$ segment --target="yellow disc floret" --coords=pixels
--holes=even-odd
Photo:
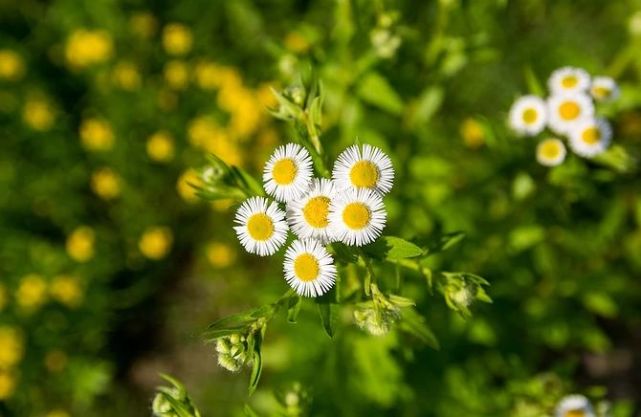
[[[375,164],[370,161],[365,160],[361,160],[353,165],[350,171],[350,179],[353,185],[357,187],[371,188],[375,187],[379,177],[379,173],[378,169]]]
[[[250,217],[247,223],[247,230],[250,236],[255,240],[259,241],[263,241],[267,240],[273,236],[274,232],[274,225],[272,219],[264,213],[257,213]]]
[[[578,83],[578,79],[576,76],[572,75],[568,75],[562,79],[561,83],[564,88],[569,89],[574,88]]]
[[[591,145],[597,144],[601,139],[601,135],[600,130],[596,127],[591,127],[584,130],[581,135],[581,140],[585,143]]]
[[[308,224],[315,228],[325,228],[328,224],[328,219],[330,199],[324,196],[318,196],[310,199],[303,209],[303,215]]]
[[[538,118],[538,114],[536,110],[532,108],[529,108],[524,111],[522,116],[523,120],[526,124],[530,124],[534,123],[537,119]]]
[[[347,205],[344,209],[342,215],[344,223],[351,229],[356,229],[356,230],[365,228],[369,223],[371,218],[371,214],[369,208],[364,204],[359,202],[355,202]]]
[[[573,101],[564,101],[559,107],[559,113],[562,119],[567,120],[573,120],[577,118],[581,113],[581,109],[577,103]]]
[[[295,163],[292,159],[288,158],[284,158],[276,162],[273,167],[272,171],[272,175],[275,182],[279,185],[289,185],[295,180],[298,169]]]
[[[320,271],[319,263],[315,256],[308,253],[305,253],[300,255],[295,259],[294,264],[294,271],[297,277],[302,281],[307,282],[315,280],[318,276]]]

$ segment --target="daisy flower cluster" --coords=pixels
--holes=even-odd
[[[585,396],[577,394],[569,395],[561,399],[556,408],[555,417],[596,417],[596,414],[589,400]]]
[[[509,116],[510,127],[520,136],[537,136],[548,128],[554,135],[547,135],[538,144],[536,150],[537,161],[544,166],[557,166],[564,162],[567,152],[564,142],[560,137],[565,137],[570,148],[576,154],[585,158],[592,158],[604,152],[610,144],[612,137],[612,130],[608,121],[596,114],[596,103],[615,100],[619,94],[618,86],[612,78],[603,76],[591,77],[583,68],[563,67],[553,72],[548,81],[550,96],[546,99],[533,95],[526,95],[519,98],[512,105]]]
[[[302,145],[290,143],[277,148],[264,167],[263,178],[263,188],[273,200],[263,197],[252,197],[244,201],[236,212],[234,229],[242,246],[250,253],[262,256],[273,255],[287,243],[289,231],[297,237],[285,251],[284,275],[287,282],[300,296],[317,297],[329,291],[334,286],[337,270],[327,245],[333,242],[341,242],[350,246],[361,246],[374,242],[381,234],[385,226],[387,216],[382,197],[392,189],[394,173],[390,158],[378,148],[368,145],[352,145],[338,156],[332,171],[332,179],[315,178],[310,154]]]

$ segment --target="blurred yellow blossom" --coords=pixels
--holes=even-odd
[[[147,142],[147,146],[146,147],[148,156],[153,160],[157,162],[167,162],[172,160],[174,156],[174,141],[172,136],[168,133],[163,131],[159,131],[150,136]]]
[[[463,139],[466,146],[473,149],[477,149],[483,145],[485,141],[485,132],[483,128],[482,124],[473,118],[466,118],[462,123],[460,127],[460,133]]]
[[[211,207],[215,210],[221,212],[226,212],[237,202],[233,199],[218,199],[220,200],[215,200],[211,202]]]
[[[10,326],[2,325],[4,326],[0,326],[0,369],[5,369],[10,368],[18,364],[22,360],[24,353],[24,339],[20,330]]]
[[[276,108],[278,103],[272,89],[276,87],[269,84],[261,84],[256,91],[256,97],[258,101],[262,108],[261,110],[264,111],[267,109],[272,109]]]
[[[297,53],[303,53],[310,49],[310,44],[306,38],[297,32],[291,32],[284,38],[284,44],[287,49],[292,52]]]
[[[122,89],[131,91],[140,87],[141,83],[141,79],[139,71],[137,67],[134,63],[126,61],[121,61],[115,65],[112,74],[112,78],[115,85]]]
[[[21,57],[14,51],[7,49],[0,49],[0,79],[4,79],[10,81],[17,81],[23,76],[24,72],[24,63]]]
[[[221,133],[221,129],[218,125],[215,120],[207,116],[198,116],[190,121],[187,127],[188,139],[191,145],[197,147],[201,147],[211,139],[218,137]]]
[[[243,166],[243,156],[241,148],[222,130],[218,135],[209,137],[206,140],[201,147],[207,152],[213,154],[228,164],[238,166]]]
[[[112,149],[114,142],[114,135],[110,124],[106,120],[95,118],[90,118],[82,121],[80,128],[80,136],[84,147],[90,151],[106,151]]]
[[[149,12],[142,11],[134,13],[131,17],[129,23],[132,33],[142,38],[149,38],[153,36],[156,31],[157,27],[157,21],[155,17]]]
[[[193,36],[191,31],[187,26],[177,23],[171,23],[164,27],[162,38],[163,46],[167,53],[171,55],[183,55],[189,52],[191,49],[193,41]]]
[[[173,60],[166,63],[163,71],[165,80],[170,87],[174,89],[183,89],[187,86],[190,77],[188,65],[183,61],[177,60]]]
[[[139,248],[142,254],[146,257],[153,260],[159,260],[166,256],[170,249],[172,244],[173,238],[170,228],[157,226],[148,228],[143,234],[139,242]]]
[[[50,294],[53,299],[69,307],[76,307],[81,303],[83,296],[83,290],[77,278],[72,276],[63,275],[54,277],[50,285]]]
[[[101,198],[107,200],[115,199],[120,193],[120,178],[110,168],[106,167],[95,170],[91,177],[91,187],[95,194]]]
[[[79,262],[85,262],[91,259],[94,255],[94,245],[95,237],[94,232],[90,227],[84,226],[80,226],[73,231],[67,238],[66,247],[67,252],[71,258]]]
[[[25,123],[35,130],[42,131],[46,131],[53,125],[54,119],[54,113],[52,107],[45,99],[33,97],[35,98],[29,98],[25,103],[22,116]]]
[[[41,276],[36,274],[30,274],[24,277],[23,277],[18,286],[16,293],[16,303],[22,308],[29,310],[35,310],[47,301],[47,284]]]
[[[212,242],[207,245],[206,250],[207,258],[211,265],[217,268],[225,268],[231,265],[235,261],[237,253],[234,248],[230,245],[226,243],[218,242]]]
[[[8,297],[8,293],[6,287],[2,284],[0,282],[0,312],[4,309],[7,304],[9,300]]]
[[[66,43],[65,54],[67,61],[72,68],[82,68],[108,60],[112,56],[113,50],[113,43],[111,35],[107,32],[103,30],[78,29],[70,35]]]
[[[15,376],[13,372],[8,370],[0,369],[0,401],[6,400],[12,396],[15,390],[16,380]]]
[[[68,356],[63,352],[59,350],[54,350],[47,353],[44,360],[45,366],[49,372],[55,373],[56,372],[61,372],[66,367],[68,360]]]
[[[218,65],[212,62],[206,61],[198,62],[194,68],[194,72],[196,83],[200,88],[207,90],[212,90],[217,88],[220,86],[222,70]]]
[[[198,198],[196,194],[196,189],[191,185],[198,186],[202,185],[202,180],[198,174],[194,169],[188,169],[180,176],[177,182],[177,189],[178,193],[186,202],[193,203],[197,202]]]

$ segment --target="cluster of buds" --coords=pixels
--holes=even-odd
[[[238,334],[233,334],[229,336],[222,337],[216,340],[216,351],[218,354],[218,362],[220,366],[230,371],[234,372],[238,371],[251,360],[248,351],[247,339],[244,335]]]
[[[472,274],[458,273],[443,273],[445,281],[441,287],[441,291],[443,292],[446,302],[451,309],[467,317],[471,314],[469,309],[474,301],[478,299],[485,302],[492,302],[489,298],[482,287],[484,285],[488,285],[487,281],[480,277]]]
[[[378,288],[375,284],[371,284],[371,290],[372,300],[357,305],[354,314],[354,318],[357,325],[362,329],[372,335],[379,336],[384,335],[391,331],[401,318],[401,308],[413,306],[414,302],[406,298],[394,295],[385,296]]]
[[[161,375],[165,380],[169,382],[172,386],[157,387],[157,393],[152,402],[152,412],[154,417],[202,417],[196,408],[186,391],[185,387],[179,382],[173,378],[167,375]]]
[[[393,57],[401,44],[401,37],[395,33],[394,25],[398,19],[399,15],[397,12],[387,12],[379,15],[376,27],[370,31],[370,41],[377,56],[381,58],[386,59]]]

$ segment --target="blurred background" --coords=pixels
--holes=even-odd
[[[641,140],[641,0],[410,1],[358,0],[310,0],[158,1],[0,0],[0,416],[150,416],[150,401],[163,371],[182,379],[205,416],[241,416],[246,402],[261,416],[542,416],[563,393],[578,391],[612,402],[614,417],[641,416],[641,183],[636,166]],[[215,319],[272,301],[288,289],[281,273],[281,257],[259,258],[244,253],[232,232],[233,201],[201,202],[193,189],[208,152],[257,175],[275,146],[289,141],[295,132],[268,112],[277,105],[270,88],[285,90],[313,67],[325,90],[322,140],[331,156],[356,140],[380,146],[392,156],[398,177],[394,190],[387,199],[390,234],[406,237],[464,231],[465,241],[430,260],[430,268],[471,271],[488,279],[493,304],[475,305],[470,320],[451,312],[441,298],[429,295],[422,281],[408,279],[402,291],[414,298],[442,345],[437,351],[393,332],[378,338],[363,333],[346,311],[333,341],[324,334],[312,303],[305,303],[297,325],[278,317],[270,324],[264,346],[264,373],[256,394],[247,398],[247,373],[230,373],[217,366],[213,346],[203,344],[200,334]],[[506,127],[506,116],[513,99],[544,83],[551,71],[567,64],[615,77],[622,87],[622,99],[604,109],[615,129],[614,141],[626,157],[599,164],[573,158],[551,170],[535,163],[535,139],[516,139]]]

